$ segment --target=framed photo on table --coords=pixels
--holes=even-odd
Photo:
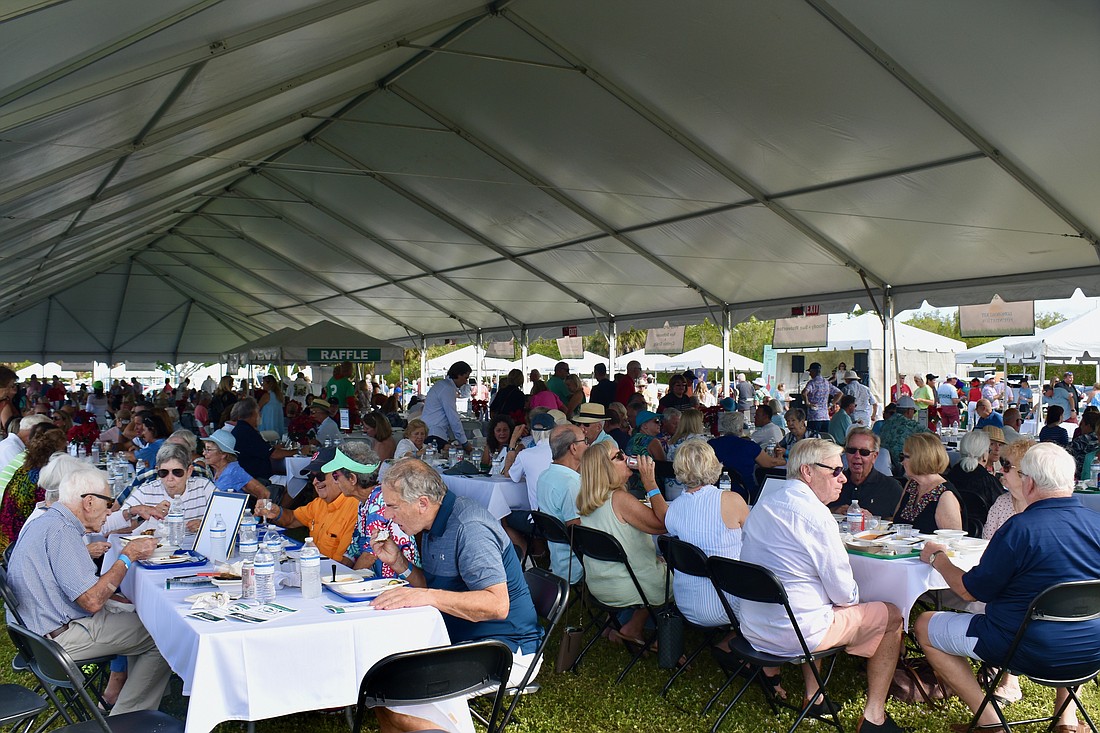
[[[199,528],[194,549],[205,557],[210,557],[211,543],[210,533],[217,515],[221,515],[227,529],[227,544],[226,549],[227,557],[233,554],[238,530],[249,496],[242,492],[214,491],[211,497]]]

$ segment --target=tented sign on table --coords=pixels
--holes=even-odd
[[[774,349],[791,348],[818,348],[827,346],[828,340],[828,315],[797,317],[776,320],[773,333],[772,345]]]
[[[376,362],[381,360],[381,349],[377,348],[359,349],[345,349],[307,348],[307,361],[312,363],[337,362],[349,361],[354,362]]]
[[[678,354],[684,351],[683,347],[686,327],[682,326],[670,327],[666,321],[664,327],[648,329],[645,347],[646,354]]]
[[[1034,301],[1005,302],[995,295],[991,303],[959,307],[959,319],[960,335],[964,337],[994,337],[1035,334]]]

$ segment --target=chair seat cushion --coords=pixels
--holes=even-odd
[[[158,711],[137,711],[108,717],[107,721],[112,733],[182,733],[185,729],[184,722]],[[97,721],[86,721],[56,729],[56,733],[103,733]]]
[[[2,684],[0,688],[0,724],[6,724],[10,722],[14,722],[43,710],[48,706],[47,700],[24,686],[15,684]]]

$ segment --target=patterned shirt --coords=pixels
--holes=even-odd
[[[389,531],[391,537],[398,545],[409,563],[416,566],[421,564],[417,544],[396,523],[384,517],[382,512],[385,506],[380,485],[372,491],[368,499],[359,505],[358,519],[352,535],[351,541],[345,553],[349,559],[354,560],[364,553],[373,553],[371,545],[371,537],[384,529]],[[376,559],[374,569],[376,577],[387,578],[397,577],[391,567]]]
[[[882,447],[889,451],[894,464],[900,465],[905,440],[911,435],[924,432],[928,432],[927,428],[916,421],[908,418],[903,414],[899,412],[890,417],[883,424],[880,436]]]
[[[184,491],[181,495],[185,521],[203,518],[211,496],[216,487],[210,480],[193,474],[188,480]],[[155,506],[161,502],[172,500],[160,479],[156,479],[135,488],[124,502],[123,508],[128,509],[138,505],[149,506]]]
[[[827,381],[820,374],[809,381],[804,390],[807,405],[808,421],[829,421],[828,409],[829,399],[842,393],[838,388]]]

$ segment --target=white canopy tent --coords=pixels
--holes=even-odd
[[[703,368],[708,369],[722,369],[722,347],[711,344],[705,344],[678,355],[667,357],[662,365],[662,370],[671,371]],[[763,369],[762,363],[734,352],[729,352],[730,361],[729,368],[734,371],[750,371],[760,373]]]
[[[628,364],[632,361],[638,361],[641,365],[642,371],[647,372],[664,371],[664,363],[667,358],[665,355],[657,354],[647,354],[644,348],[621,355],[615,359],[615,372],[625,372]]]
[[[1010,362],[1020,362],[1033,363],[1041,361],[1053,361],[1063,363],[1095,362],[1100,360],[1100,309],[1094,309],[1043,330],[1032,337],[1024,337],[1018,341],[1005,347],[1003,356]]]
[[[526,370],[524,374],[525,381],[529,375],[530,370],[537,369],[545,377],[552,375],[554,367],[558,361],[542,354],[535,353],[529,354],[526,358]],[[520,359],[508,363],[508,370],[515,369],[524,369],[524,361]]]
[[[1041,336],[1045,329],[1037,328],[1034,336],[1008,336],[997,338],[992,341],[969,348],[956,354],[957,364],[963,365],[986,364],[1004,361],[1006,348]]]
[[[939,305],[1067,296],[1079,285],[1087,295],[1099,295],[1100,150],[1091,121],[1100,118],[1100,95],[1085,93],[1100,75],[1100,5],[1090,0],[887,3],[851,0],[658,1],[304,0],[288,3],[115,0],[109,3],[18,3],[0,16],[0,256],[0,359],[211,361],[243,341],[324,320],[416,348],[447,338],[515,338],[520,345],[572,323],[582,335],[628,327],[785,316],[795,304],[846,313],[855,304],[891,313],[929,301]]]
[[[791,368],[791,356],[798,354],[805,354],[806,366],[815,361],[822,362],[823,374],[827,376],[839,361],[844,361],[849,369],[853,369],[856,352],[867,353],[871,391],[881,400],[892,383],[883,385],[883,377],[887,355],[885,351],[883,325],[877,314],[867,313],[853,317],[842,315],[829,317],[828,343],[824,348],[790,349],[778,349],[777,378],[792,390],[807,376],[794,373]],[[897,367],[891,371],[908,375],[933,373],[943,377],[955,369],[956,353],[966,348],[965,343],[913,327],[895,320],[893,328],[896,339],[896,362],[892,352],[889,356],[890,364]]]
[[[24,381],[28,380],[32,376],[36,376],[41,380],[49,381],[54,375],[63,380],[71,380],[76,379],[77,375],[75,371],[65,369],[63,366],[55,362],[49,362],[45,364],[35,363],[16,371],[16,374],[19,380]]]
[[[454,362],[464,361],[477,371],[477,359],[475,345],[471,344],[454,351],[432,358],[427,361],[429,375],[432,376],[446,373]],[[511,368],[510,363],[504,359],[484,356],[484,350],[481,350],[481,361],[480,370],[485,373],[492,374],[498,374],[506,372]]]

